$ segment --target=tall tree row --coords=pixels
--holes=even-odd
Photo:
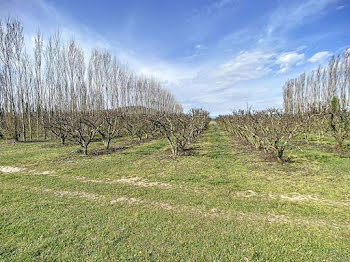
[[[112,138],[118,135],[119,130],[127,125],[133,126],[135,117],[129,117],[133,115],[147,115],[161,112],[168,113],[182,113],[182,107],[169,92],[162,88],[159,82],[151,78],[136,75],[108,52],[94,49],[87,55],[75,40],[64,41],[58,32],[44,40],[40,32],[34,37],[34,50],[27,50],[24,43],[23,28],[19,21],[10,18],[0,22],[0,136],[22,141],[45,139],[52,135],[61,139],[63,145],[67,139],[76,141],[86,150],[96,134],[101,136],[107,148]]]
[[[319,66],[317,70],[312,71],[307,75],[303,72],[299,77],[287,81],[283,89],[283,101],[284,111],[287,113],[301,113],[313,111],[314,112],[319,112],[332,110],[332,100],[336,99],[339,103],[340,110],[349,110],[350,104],[350,51],[348,50],[341,55],[332,57],[327,66],[323,67]]]

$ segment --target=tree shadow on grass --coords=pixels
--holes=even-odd
[[[194,144],[180,152],[180,155],[185,156],[198,156],[199,154],[199,149],[200,147],[198,145]]]
[[[152,138],[149,138],[140,140],[135,140],[127,141],[120,144],[122,145],[111,147],[108,149],[105,148],[93,149],[89,151],[89,155],[97,156],[102,155],[108,155],[117,152],[123,151],[127,149],[131,148],[138,145],[144,144],[153,140],[155,140]]]
[[[96,156],[103,155],[107,155],[120,151],[122,151],[131,147],[133,146],[131,145],[127,146],[111,147],[108,149],[104,149],[106,148],[100,149],[98,149],[90,150],[89,155]]]

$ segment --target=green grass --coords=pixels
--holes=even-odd
[[[331,150],[333,143],[328,140],[320,146],[315,140],[308,145],[301,143],[288,149],[286,155],[292,158],[291,162],[282,165],[273,161],[265,161],[260,153],[252,151],[239,143],[222,131],[215,122],[211,122],[209,129],[192,146],[190,156],[180,156],[174,161],[169,154],[169,147],[166,140],[156,140],[126,148],[111,154],[86,156],[72,152],[77,146],[61,146],[55,142],[0,144],[0,166],[22,167],[27,169],[17,172],[0,174],[0,260],[9,261],[57,260],[72,261],[242,261],[246,258],[250,261],[350,261],[350,156],[346,153],[340,155]],[[102,143],[93,143],[90,150],[102,148]],[[44,171],[52,171],[51,175],[39,173]],[[140,180],[125,180],[136,177]]]

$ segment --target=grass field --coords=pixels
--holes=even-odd
[[[110,154],[84,156],[72,152],[77,146],[62,146],[54,142],[0,144],[0,259],[4,261],[31,261],[35,260],[58,261],[218,261],[350,261],[350,153],[339,155],[333,151],[333,141],[325,138],[321,144],[314,142],[307,144],[300,141],[287,149],[286,155],[292,160],[284,165],[265,159],[259,152],[253,152],[230,137],[212,120],[209,128],[192,147],[187,156],[180,156],[174,161],[170,156],[168,143],[164,140],[154,140],[139,144],[134,144]],[[91,150],[102,148],[102,144],[94,143]]]

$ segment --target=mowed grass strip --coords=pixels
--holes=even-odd
[[[156,261],[192,260],[243,261],[244,257],[252,261],[345,261],[350,259],[348,249],[350,245],[349,210],[348,202],[350,193],[350,186],[348,174],[349,160],[333,153],[332,157],[342,162],[339,173],[335,175],[331,173],[332,168],[322,168],[322,159],[312,160],[304,149],[291,148],[287,153],[294,156],[294,162],[281,165],[275,162],[265,162],[258,153],[245,150],[238,143],[219,128],[215,122],[211,122],[208,130],[192,147],[189,156],[181,156],[174,160],[167,154],[168,146],[166,140],[156,140],[138,145],[107,155],[92,155],[87,157],[70,152],[77,146],[56,147],[49,143],[38,143],[6,145],[0,149],[0,166],[27,168],[18,172],[0,173],[1,210],[0,225],[0,258],[4,260],[30,261],[34,259],[49,260],[94,261],[98,260],[133,261],[145,260]],[[322,155],[324,151],[312,149]],[[95,142],[95,148],[102,146]]]

